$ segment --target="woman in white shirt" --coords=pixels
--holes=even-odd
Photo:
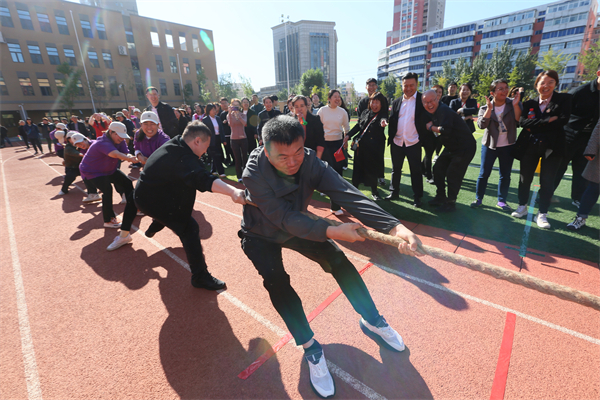
[[[326,144],[325,150],[323,154],[323,160],[329,163],[332,168],[341,175],[343,174],[342,163],[335,160],[334,153],[343,147],[343,138],[350,131],[348,113],[341,107],[342,99],[339,91],[333,88],[328,95],[328,105],[320,108],[317,114],[320,118],[323,125]],[[339,205],[331,201],[331,210],[336,216],[344,214]]]

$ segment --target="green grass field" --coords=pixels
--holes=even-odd
[[[457,201],[457,210],[453,213],[437,213],[426,203],[435,196],[435,186],[424,182],[423,207],[419,209],[412,207],[413,192],[410,183],[410,173],[407,160],[403,166],[400,188],[400,201],[382,201],[377,202],[381,207],[399,219],[441,228],[481,238],[502,242],[517,248],[521,247],[526,218],[518,219],[511,217],[509,213],[496,208],[499,173],[495,171],[491,173],[482,208],[472,209],[469,205],[475,198],[475,186],[479,173],[481,138],[483,131],[478,131],[474,134],[477,141],[477,152],[467,171]],[[570,194],[571,180],[570,167],[554,195],[560,202],[552,203],[547,217],[553,228],[547,230],[539,229],[534,221],[529,235],[528,250],[535,252],[537,250],[595,262],[599,262],[600,242],[600,230],[599,205],[595,205],[587,221],[587,225],[576,233],[566,229],[566,225],[576,216],[577,208],[571,204]],[[379,190],[382,197],[387,196],[391,177],[392,165],[389,147],[387,147],[385,157],[386,177],[386,185]],[[513,172],[511,180],[508,203],[514,209],[517,205],[517,190],[519,179],[519,172]],[[347,168],[343,175],[350,182],[353,164],[351,159]],[[226,172],[230,178],[235,180],[235,168],[228,168]],[[328,198],[322,197],[315,191],[314,199],[327,202]],[[371,190],[361,185],[360,190],[368,196]],[[519,163],[516,159],[512,171],[518,171]],[[538,184],[538,179],[534,177],[534,184]]]

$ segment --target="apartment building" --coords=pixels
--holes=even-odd
[[[389,46],[409,37],[430,31],[440,29],[444,27],[445,8],[445,0],[394,0],[393,19],[393,29],[387,32],[387,36],[386,45]]]
[[[471,22],[457,26],[433,31],[403,40],[380,51],[378,61],[378,78],[382,79],[391,74],[400,77],[411,71],[419,74],[421,86],[425,75],[425,86],[429,86],[431,76],[442,69],[443,63],[449,60],[453,66],[458,59],[463,58],[471,62],[484,51],[490,59],[494,49],[508,42],[516,51],[515,57],[520,52],[526,52],[529,48],[540,57],[550,49],[572,56],[561,78],[560,91],[577,84],[578,78],[584,71],[578,57],[598,38],[597,25],[597,0],[572,0],[555,2],[491,18]]]
[[[203,66],[207,79],[217,81],[217,74],[212,31],[139,16],[128,6],[128,12],[58,0],[37,1],[25,0],[20,2],[0,0],[0,51],[2,55],[0,73],[0,97],[2,125],[14,128],[20,119],[28,116],[38,122],[44,116],[66,115],[67,111],[60,103],[61,92],[65,85],[65,77],[56,70],[64,62],[83,72],[78,83],[80,91],[75,100],[74,113],[82,117],[91,115],[95,110],[110,113],[130,105],[146,107],[145,88],[151,84],[159,89],[162,100],[172,105],[180,105],[186,96],[194,102],[199,93],[196,74]]]

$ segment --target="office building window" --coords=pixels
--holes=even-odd
[[[134,43],[134,39],[133,32],[131,30],[127,30],[125,31],[126,35],[126,39],[127,43]]]
[[[179,39],[180,47],[182,51],[187,51],[187,46],[185,33],[180,32],[179,35]]]
[[[171,56],[170,57],[170,67],[171,73],[177,73],[178,71],[177,66],[177,62],[175,57]]]
[[[81,79],[79,79],[77,83],[77,88],[78,86],[79,91],[78,95],[82,96],[86,93],[84,93],[83,85]]]
[[[80,15],[80,21],[83,34],[83,36],[89,38],[93,38],[93,33],[91,27],[91,25],[86,15]]]
[[[6,4],[2,4],[1,6],[0,4],[0,22],[1,26],[6,27],[10,27],[10,28],[14,27],[11,16],[10,11]]]
[[[163,62],[162,60],[162,56],[159,55],[155,55],[156,62],[157,72],[164,72]]]
[[[6,84],[3,77],[2,73],[0,71],[0,95],[7,95],[9,94],[7,89]]]
[[[88,50],[88,55],[90,62],[93,67],[98,68],[100,67],[97,53],[95,50],[91,49]]]
[[[60,15],[55,15],[55,17],[58,28],[60,34],[69,35],[69,31],[67,22],[65,17]]]
[[[32,86],[31,79],[28,77],[19,77],[19,82],[24,96],[35,96],[34,91]]]
[[[181,90],[179,81],[175,80],[174,81],[174,91],[175,95],[180,96],[181,94]]]
[[[196,70],[196,74],[200,74],[202,71],[202,69],[201,60],[195,60]]]
[[[52,96],[52,92],[48,78],[38,78],[38,84],[40,88],[41,94],[44,96]]]
[[[160,87],[160,92],[162,96],[164,96],[168,95],[167,87],[166,82],[164,79],[160,79],[159,83]]]
[[[58,74],[58,78],[56,73],[55,76],[55,82],[59,96],[61,94],[64,89],[65,85],[63,81],[62,76]]]
[[[165,36],[167,48],[171,49],[175,48],[174,47],[173,37],[171,31],[167,30],[165,32]]]
[[[98,38],[100,39],[107,40],[107,38],[105,26],[102,20],[99,20],[97,24],[96,22],[96,29],[98,34]]]
[[[37,13],[38,21],[39,21],[41,30],[44,32],[52,33],[52,31],[48,15],[44,13]]]
[[[28,49],[33,63],[38,64],[43,64],[43,58],[42,58],[40,49],[38,45],[28,45]]]
[[[183,58],[182,63],[182,69],[184,74],[188,74],[190,73],[189,60],[188,58]]]
[[[106,93],[104,81],[103,82],[102,76],[94,76],[94,83],[96,94],[96,95],[101,96],[106,96]]]
[[[21,22],[21,25],[23,29],[32,30],[34,30],[30,14],[27,8],[23,5],[24,6],[17,5],[17,13]]]
[[[112,57],[110,51],[106,50],[102,50],[102,54],[104,62],[106,68],[111,69],[113,69],[113,64]]]
[[[12,58],[13,62],[20,63],[24,63],[24,60],[22,52],[19,44],[17,43],[8,43],[8,48]]]
[[[77,63],[74,51],[72,48],[69,48],[65,47],[64,49],[64,53],[68,63],[72,66],[76,66],[78,64]]]
[[[119,96],[119,87],[116,77],[109,77],[109,85],[111,96]]]
[[[192,42],[193,52],[199,53],[200,52],[199,45],[199,40],[197,35],[193,34],[192,35]]]
[[[151,37],[151,41],[153,46],[156,47],[160,47],[160,43],[158,33],[155,27],[151,27],[151,33],[150,31]]]

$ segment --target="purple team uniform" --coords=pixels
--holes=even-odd
[[[103,135],[95,141],[91,139],[89,148],[85,154],[80,165],[80,172],[83,179],[91,179],[99,177],[112,175],[118,169],[119,163],[119,159],[110,157],[107,155],[116,149],[122,153],[127,154],[128,150],[126,142],[124,141],[115,146],[108,135]]]
[[[151,138],[145,136],[143,140],[138,141],[136,136],[134,143],[134,149],[141,152],[143,156],[148,157],[155,151],[170,139],[163,131],[159,129],[156,134]]]

